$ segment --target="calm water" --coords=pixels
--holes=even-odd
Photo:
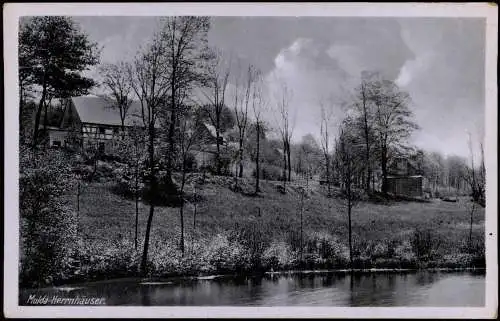
[[[20,291],[20,305],[25,304],[29,296],[50,297],[56,296],[65,298],[84,297],[104,298],[107,305],[138,305],[235,306],[335,306],[339,307],[374,306],[402,306],[479,307],[485,305],[485,273],[463,272],[416,272],[412,273],[370,273],[354,275],[334,273],[277,275],[260,277],[219,277],[211,279],[176,279],[161,281],[119,280],[36,290]]]

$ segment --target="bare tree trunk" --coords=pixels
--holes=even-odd
[[[328,193],[328,197],[330,197],[332,196],[332,192],[330,174],[331,176],[330,172],[329,157],[327,153],[324,154],[325,158],[326,169],[327,183]]]
[[[290,183],[291,179],[291,154],[290,145],[290,141],[287,141],[287,152],[288,170],[288,180]]]
[[[469,252],[472,252],[472,235],[473,219],[473,215],[475,208],[475,200],[473,200],[472,205],[472,207],[470,215],[470,221],[469,236],[468,240],[469,248]]]
[[[255,193],[256,195],[259,191],[259,187],[260,171],[259,165],[260,161],[259,162],[260,152],[260,125],[258,120],[257,123],[257,140],[256,144],[257,148],[256,155],[256,178]]]
[[[175,112],[174,99],[172,96],[172,102],[169,128],[168,133],[168,140],[169,148],[167,162],[167,176],[168,182],[166,183],[170,184],[174,181],[172,180],[173,168],[173,162],[175,143],[175,119],[176,121]]]
[[[301,265],[303,262],[303,214],[304,202],[304,198],[305,190],[303,190],[302,193],[301,197],[300,214],[300,257]]]
[[[348,208],[348,215],[349,241],[349,250],[350,266],[351,271],[353,268],[353,257],[352,238],[352,231],[351,214],[352,208],[351,197],[351,184],[347,184],[347,188]]]
[[[39,128],[42,109],[44,105],[44,102],[46,98],[47,89],[46,87],[45,76],[45,72],[44,75],[44,81],[42,87],[42,94],[37,111],[35,119],[35,125],[33,135],[33,140],[32,145],[33,143],[33,148],[36,148],[38,141]]]
[[[44,133],[47,133],[47,129],[48,115],[47,116],[48,110],[47,103],[44,103],[44,116],[43,127]]]
[[[148,150],[149,148],[150,172],[150,198],[150,210],[146,229],[145,238],[141,263],[141,270],[144,276],[147,272],[147,259],[149,244],[150,235],[152,222],[153,218],[156,199],[156,187],[157,189],[156,173],[154,161],[154,150],[155,130],[154,126],[151,122],[149,125],[149,143]]]
[[[387,175],[388,177],[387,168],[387,148],[384,144],[382,147],[381,158],[382,179],[382,192],[386,194],[388,191],[388,186]]]
[[[365,159],[367,168],[366,179],[366,184],[365,188],[367,193],[371,192],[370,191],[370,182],[371,172],[370,155],[370,151],[369,132],[368,123],[367,112],[367,108],[365,99],[363,99],[363,103],[364,123],[364,130],[366,147],[365,152]]]
[[[183,163],[183,169],[181,186],[180,193],[181,198],[180,217],[181,232],[180,241],[180,246],[182,254],[183,256],[184,254],[184,249],[185,251],[184,242],[184,202],[185,204],[184,195],[184,190],[186,178],[186,165],[185,167],[186,162],[186,158],[184,156]]]
[[[243,176],[243,141],[244,140],[240,139],[239,144],[239,173],[238,175],[241,179]]]
[[[222,166],[221,165],[220,146],[219,138],[220,138],[219,132],[217,130],[216,137],[216,151],[217,149],[216,158],[216,171],[217,175],[221,175]]]
[[[134,242],[135,246],[136,251],[138,247],[138,211],[139,213],[138,206],[138,157],[136,152],[136,159],[135,178],[135,240]],[[137,149],[137,144],[136,147]]]
[[[150,210],[148,219],[147,224],[144,243],[143,252],[141,263],[141,271],[144,276],[146,276],[147,270],[147,257],[149,245],[150,233],[152,224],[152,220],[154,215],[154,206],[152,203],[150,206]]]
[[[193,241],[194,239],[194,235],[196,227],[196,223],[197,207],[197,197],[196,186],[194,186],[194,204],[193,221]]]
[[[283,189],[285,193],[286,191],[287,171],[287,158],[286,147],[286,143],[284,140],[283,145],[283,160],[284,164],[283,171]]]

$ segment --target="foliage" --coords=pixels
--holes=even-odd
[[[420,260],[433,259],[436,255],[441,242],[438,235],[434,234],[432,230],[428,229],[416,229],[413,234],[411,239],[411,243],[416,256]]]
[[[267,269],[279,270],[288,269],[292,267],[296,264],[297,258],[297,253],[291,250],[290,245],[282,241],[275,240],[271,242],[268,248],[267,247],[262,256],[262,262],[263,266]]]
[[[282,169],[279,168],[279,167],[267,164],[261,164],[260,167],[260,178],[267,180],[271,180],[276,181],[281,179],[283,174]],[[253,177],[257,176],[256,175],[256,170],[254,170],[252,174]]]
[[[21,254],[20,267],[20,284],[27,284],[34,283],[39,285],[50,283],[58,276],[57,272],[67,263],[63,260],[69,250],[67,245],[72,243],[76,235],[76,213],[61,200],[61,196],[74,188],[75,177],[71,172],[71,157],[62,151],[54,151],[34,152],[25,146],[21,144],[19,189],[20,195],[20,250]]]
[[[81,31],[76,23],[70,17],[58,16],[36,16],[21,20],[19,36],[19,72],[21,96],[24,102],[25,91],[31,90],[34,85],[41,87],[41,96],[36,113],[33,137],[33,147],[40,143],[38,134],[41,114],[44,106],[47,113],[47,104],[55,97],[64,98],[76,95],[86,94],[95,84],[94,80],[82,76],[81,72],[85,70],[90,66],[98,63],[99,57],[96,44],[89,41],[88,36]]]

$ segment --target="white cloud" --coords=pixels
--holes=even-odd
[[[344,96],[345,87],[352,86],[352,78],[351,73],[345,70],[341,60],[331,54],[331,47],[310,39],[298,38],[289,47],[283,48],[274,60],[275,66],[266,76],[267,91],[269,95],[268,99],[274,108],[277,103],[273,102],[281,95],[281,86],[284,81],[291,93],[290,100],[290,109],[291,119],[295,126],[293,140],[298,141],[305,135],[309,133],[319,136],[319,101],[323,98],[335,96],[336,119],[340,119],[343,113],[340,109],[340,105]],[[268,118],[276,121],[276,110],[274,115],[270,113]]]
[[[414,78],[418,78],[421,75],[426,73],[432,64],[433,54],[430,52],[426,52],[417,55],[416,59],[407,60],[401,68],[398,76],[395,81],[397,85],[401,87],[405,87],[409,85]],[[424,76],[428,77],[428,73]]]

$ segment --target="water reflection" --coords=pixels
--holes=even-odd
[[[63,297],[105,297],[107,305],[134,305],[153,306],[157,305],[256,306],[316,305],[321,306],[483,306],[485,298],[485,274],[420,272],[418,273],[374,273],[356,274],[340,273],[271,275],[262,277],[222,277],[211,280],[200,280],[180,279],[163,282],[141,284],[139,280],[125,280],[87,284],[68,293],[53,288],[34,291],[21,291],[20,304],[25,304],[29,294],[50,295],[56,294]]]

